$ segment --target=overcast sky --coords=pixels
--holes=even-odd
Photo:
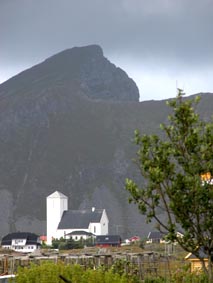
[[[112,62],[126,71],[128,75],[134,79],[140,90],[141,100],[162,99],[176,96],[176,87],[183,88],[187,94],[202,92],[213,92],[213,0],[0,0],[0,83],[23,70],[42,61],[48,57],[67,48],[92,44],[99,44],[103,49],[104,55]]]

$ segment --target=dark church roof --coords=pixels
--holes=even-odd
[[[92,210],[72,210],[64,211],[60,222],[58,226],[58,229],[88,229],[90,223],[99,223],[101,219],[103,213],[103,209],[95,209],[94,211]]]
[[[33,233],[25,232],[14,232],[16,233],[12,233],[8,234],[2,238],[1,245],[10,245],[12,244],[12,240],[19,239],[24,239],[26,240],[26,244],[30,245],[34,244],[38,244],[39,242],[39,236]]]

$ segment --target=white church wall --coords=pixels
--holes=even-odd
[[[100,235],[101,231],[101,227],[100,223],[90,223],[89,226],[89,232],[96,235]]]
[[[63,212],[68,209],[68,198],[64,195],[57,191],[46,198],[48,199],[46,200],[47,204],[47,244],[50,245],[52,244],[52,238],[57,238],[57,228],[62,216]]]
[[[109,221],[105,210],[104,208],[100,223],[101,229],[101,233],[98,235],[108,235],[108,227]]]

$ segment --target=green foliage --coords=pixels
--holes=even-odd
[[[66,239],[62,238],[60,239],[54,239],[52,242],[52,248],[62,250],[76,249],[80,249],[84,247],[85,246],[93,246],[94,244],[94,240],[92,239],[86,239],[88,240],[81,239],[77,241],[72,239]]]
[[[63,238],[59,238],[61,239],[53,239],[52,242],[52,248],[55,249],[59,249],[60,244],[64,243],[67,241]]]
[[[96,270],[90,269],[85,270],[84,268],[79,265],[66,265],[62,263],[55,264],[51,262],[45,262],[40,265],[33,265],[29,268],[19,268],[17,277],[16,278],[16,283],[44,283],[48,282],[55,283],[63,283],[62,279],[59,278],[59,275],[61,275],[65,278],[73,283],[136,283],[139,281],[132,277],[127,277],[124,273],[120,274],[112,270],[107,271],[103,271],[101,268]]]
[[[177,269],[172,275],[171,282],[178,283],[183,283],[181,282],[190,283],[206,283],[210,282],[208,279],[207,275],[205,273],[198,271],[200,272],[190,272],[190,271],[189,267],[186,266],[180,269]]]
[[[207,277],[204,273],[192,273],[189,271],[180,270],[178,269],[176,273],[172,274],[171,278],[167,278],[157,277],[146,278],[144,281],[144,283],[183,283],[209,283],[209,281]]]
[[[124,276],[124,275],[130,280],[131,277],[132,282],[138,283],[140,281],[139,279],[139,275],[138,266],[134,264],[127,260],[120,259],[116,260],[112,266],[111,265],[110,271],[117,275]]]
[[[160,277],[155,277],[157,278],[146,278],[144,281],[144,283],[164,283],[165,282],[166,283],[167,281],[168,280]]]
[[[199,97],[192,99],[183,99],[183,94],[180,89],[177,98],[168,102],[168,106],[172,107],[172,113],[168,118],[168,123],[161,125],[164,135],[163,139],[156,135],[141,135],[138,130],[135,133],[135,142],[138,147],[137,157],[135,161],[143,178],[140,186],[130,179],[126,179],[126,188],[130,193],[131,197],[130,200],[137,204],[140,212],[146,215],[148,223],[153,220],[157,221],[159,228],[167,235],[167,239],[173,241],[177,241],[186,251],[191,252],[202,260],[199,250],[202,246],[208,258],[210,258],[213,251],[213,189],[212,180],[202,180],[201,175],[209,172],[209,176],[213,176],[213,121],[202,121],[196,111],[196,107],[200,99]],[[212,264],[210,260],[209,276],[212,278]],[[178,237],[177,234],[179,230],[183,231],[183,237]],[[166,220],[159,217],[159,212],[164,213]]]

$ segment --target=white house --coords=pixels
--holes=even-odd
[[[41,244],[39,237],[39,236],[33,233],[23,232],[14,232],[16,233],[11,233],[3,237],[1,242],[1,246],[6,249],[10,249],[14,250],[18,252],[22,252],[27,253],[35,251],[35,250],[40,248]]]
[[[47,202],[47,244],[51,245],[53,238],[58,239],[62,237],[66,237],[66,235],[71,233],[78,235],[84,232],[90,233],[96,235],[108,235],[108,227],[109,221],[105,209],[95,209],[94,207],[89,210],[68,210],[68,197],[56,190],[54,193],[48,196],[46,200]]]
[[[71,239],[72,237],[72,239],[77,241],[78,240],[84,239],[82,240],[93,239],[93,240],[97,237],[92,233],[80,230],[77,231],[74,231],[65,235],[66,240],[67,239]]]

